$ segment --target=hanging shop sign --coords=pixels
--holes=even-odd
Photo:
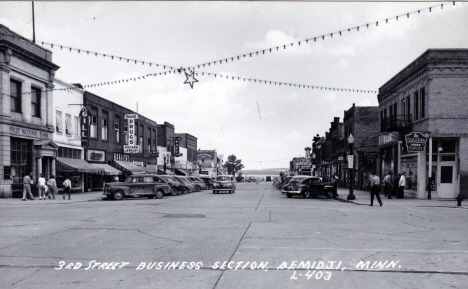
[[[128,145],[124,145],[123,147],[124,153],[139,153],[140,149],[139,145],[136,144],[135,127],[135,119],[139,119],[137,114],[125,114],[124,118],[127,119],[128,123]]]
[[[174,140],[174,156],[179,157],[177,156],[182,156],[179,151],[180,143],[181,138],[179,137],[175,137],[173,138]]]
[[[354,159],[354,155],[349,155],[347,156],[348,164],[348,169],[353,169]]]
[[[364,155],[365,159],[370,160],[374,160],[379,158],[379,152],[365,152]]]
[[[117,161],[125,161],[130,162],[130,155],[126,154],[116,153],[114,153],[114,160]]]
[[[79,117],[80,117],[81,135],[81,145],[83,149],[87,149],[89,146],[88,138],[89,134],[89,119],[88,114],[89,116],[88,109],[85,107],[83,107],[80,112]]]
[[[427,141],[427,137],[423,134],[419,132],[413,132],[405,136],[406,144],[408,152],[418,152],[425,151],[425,146]]]

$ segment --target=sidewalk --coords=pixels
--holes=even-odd
[[[35,197],[34,201],[30,200],[24,201],[20,198],[0,198],[0,205],[8,204],[21,205],[39,205],[62,204],[67,204],[83,202],[94,201],[99,201],[104,198],[105,200],[106,196],[102,195],[103,191],[91,191],[93,192],[75,193],[71,193],[71,200],[68,200],[68,194],[65,200],[63,198],[63,194],[56,195],[56,200],[48,199],[44,200],[44,199],[40,200],[39,197]]]
[[[380,196],[384,206],[402,206],[425,207],[438,207],[455,208],[468,209],[468,200],[462,201],[462,206],[458,208],[456,200],[443,200],[433,199],[429,200],[425,199],[410,198],[400,199],[393,197],[389,199],[383,195],[383,192],[381,192]],[[360,205],[370,205],[370,191],[354,190],[353,192],[356,198],[355,200],[348,202]],[[349,193],[349,189],[345,188],[338,188],[339,197],[336,199],[347,203],[347,197]],[[374,198],[374,206],[380,206],[376,198]]]

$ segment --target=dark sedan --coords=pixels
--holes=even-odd
[[[300,195],[304,198],[312,197],[316,197],[321,195],[330,198],[333,196],[333,187],[329,185],[322,182],[321,178],[317,177],[305,176],[296,176],[291,179],[287,185],[283,188],[282,192],[286,194],[288,198],[292,198],[294,194],[295,195]]]
[[[106,183],[104,190],[103,195],[106,195],[109,199],[120,200],[126,197],[136,197],[145,196],[149,198],[162,198],[166,194],[170,193],[171,188],[164,179],[156,175],[131,175],[123,182]]]
[[[177,179],[172,176],[166,175],[160,175],[161,178],[165,179],[168,184],[170,185],[171,189],[170,194],[173,196],[179,195],[183,193],[188,193],[189,189],[183,183],[178,181]]]

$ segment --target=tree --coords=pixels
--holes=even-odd
[[[244,165],[243,165],[241,160],[239,159],[234,155],[229,155],[227,160],[228,161],[224,162],[223,167],[227,170],[228,174],[235,176],[236,173],[244,168]]]

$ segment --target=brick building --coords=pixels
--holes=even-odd
[[[154,154],[156,151],[156,139],[158,126],[155,122],[145,117],[115,103],[106,99],[86,91],[84,94],[84,104],[89,110],[89,147],[86,151],[85,156],[85,160],[104,169],[104,174],[87,174],[86,187],[94,189],[101,189],[104,182],[113,181],[113,176],[116,168],[120,173],[120,178],[130,174],[136,174],[156,171],[156,165],[157,159]],[[129,133],[130,133],[128,121],[125,117],[126,114],[137,114],[138,118],[135,119],[134,132],[136,144],[140,146],[138,153],[125,153],[123,146],[129,144]]]
[[[345,154],[349,154],[349,148],[348,137],[352,134],[354,138],[354,142],[353,146],[354,150],[355,168],[355,188],[361,189],[365,189],[365,185],[370,173],[379,171],[378,166],[379,151],[377,143],[377,138],[379,134],[379,106],[356,106],[353,102],[353,106],[348,110],[344,112],[344,118],[343,122],[344,126],[344,146]],[[349,171],[345,166],[343,170],[343,184],[345,185],[349,183],[350,179]]]
[[[344,154],[346,150],[345,146],[344,133],[344,124],[340,121],[340,117],[334,117],[334,121],[330,123],[331,125],[329,131],[330,157],[331,165],[330,163],[329,177],[332,177],[333,175],[337,175],[341,183],[343,182],[344,173],[345,169],[344,162]]]
[[[55,72],[59,67],[52,62],[52,52],[15,33],[5,26],[0,24],[0,197],[22,196],[23,177],[31,172],[33,179],[37,182],[40,173],[50,175],[55,173],[55,161],[58,147],[52,142],[52,134],[54,130],[52,95],[53,83]]]
[[[176,133],[175,136],[180,138],[179,142],[180,150],[184,155],[180,157],[175,158],[176,163],[176,167],[187,170],[188,172],[192,172],[196,169],[197,159],[197,138],[194,136],[187,133]]]
[[[433,198],[446,199],[454,199],[460,192],[467,198],[468,186],[468,113],[466,109],[468,105],[468,49],[429,49],[383,85],[379,90],[378,98],[380,113],[380,130],[379,143],[383,171],[406,172],[406,192],[421,198],[427,198],[426,186],[430,173],[434,176],[435,184]],[[424,151],[414,152],[408,151],[405,137],[412,132],[419,132],[427,138]]]
[[[161,173],[169,173],[172,171],[169,169],[175,169],[175,159],[173,155],[174,149],[174,144],[175,130],[174,125],[164,121],[164,124],[158,124],[157,135],[157,149],[159,152],[158,164],[158,168]]]

